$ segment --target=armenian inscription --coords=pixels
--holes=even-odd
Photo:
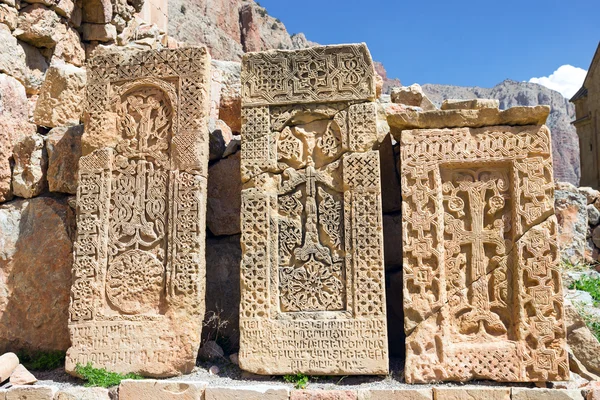
[[[450,380],[490,379],[500,381],[549,381],[569,379],[563,312],[561,276],[558,268],[557,225],[554,213],[552,165],[549,130],[544,126],[494,126],[483,128],[440,129],[403,131],[401,137],[402,196],[403,200],[404,299],[406,342],[406,380],[411,383]]]
[[[386,327],[380,179],[378,152],[373,150],[377,142],[374,68],[366,44],[317,47],[296,51],[272,51],[246,54],[242,62],[242,182],[242,296],[240,308],[240,364],[243,369],[259,374],[385,374],[388,369],[387,331]]]
[[[97,149],[80,159],[77,205],[77,237],[75,247],[69,325],[72,345],[67,354],[66,369],[72,373],[77,365],[91,363],[96,367],[118,372],[135,372],[150,376],[169,376],[189,372],[194,367],[200,340],[200,329],[204,311],[206,173],[208,160],[207,124],[210,57],[204,48],[184,48],[170,50],[146,51],[129,54],[118,53],[92,58],[88,70],[86,136],[114,139],[114,145]]]

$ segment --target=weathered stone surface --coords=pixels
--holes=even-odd
[[[227,353],[239,351],[240,270],[241,256],[240,234],[235,236],[208,237],[206,247],[206,263],[207,267],[206,276],[206,298],[211,300],[206,304],[206,311],[203,326],[203,340],[210,340],[219,337],[224,343],[224,349]]]
[[[103,24],[108,23],[112,20],[113,10],[112,2],[109,0],[86,0],[82,6],[82,20],[86,22],[98,24]]]
[[[0,355],[0,383],[4,382],[10,377],[13,372],[19,365],[19,360],[16,354],[11,352]]]
[[[21,140],[25,135],[34,135],[36,131],[36,125],[28,123],[14,120],[16,119],[0,117],[0,142],[0,203],[9,200],[13,198],[12,187],[12,179],[11,164],[13,161],[13,153],[14,147],[13,143]]]
[[[89,120],[85,134],[93,137],[106,129],[106,114],[111,112],[120,139],[113,148],[109,144],[80,159],[77,201],[78,237],[75,245],[69,328],[73,345],[67,352],[66,371],[73,374],[77,363],[92,362],[94,366],[118,372],[132,372],[159,377],[188,373],[194,368],[200,340],[201,321],[204,316],[205,281],[205,223],[208,158],[208,122],[210,57],[205,48],[184,48],[173,50],[116,53],[93,58],[89,63],[86,110]]]
[[[66,350],[69,345],[67,323],[72,260],[73,240],[75,229],[75,218],[65,198],[37,197],[30,200],[17,200],[0,206],[0,353],[8,349],[47,350]]]
[[[9,6],[5,4],[0,4],[0,23],[6,24],[11,31],[16,29],[18,22],[18,17],[19,15],[17,9]]]
[[[79,158],[81,157],[81,138],[83,134],[83,125],[68,127],[60,127],[52,129],[48,134],[46,138],[46,145],[48,157],[48,167],[47,178],[50,191],[76,194],[78,183]]]
[[[449,380],[491,379],[502,381],[540,381],[569,379],[564,320],[562,316],[563,301],[557,238],[557,224],[554,212],[550,131],[544,126],[507,127],[498,126],[476,129],[464,128],[403,131],[401,137],[402,196],[403,200],[404,306],[407,356],[405,374],[407,383]]]
[[[433,394],[432,389],[359,389],[357,392],[357,400],[433,400]]]
[[[391,137],[388,133],[382,141],[379,148],[380,168],[382,195],[382,209],[384,213],[396,212],[401,210],[401,199],[400,180],[398,171],[396,167],[397,164],[393,146],[392,145]]]
[[[51,65],[47,72],[45,81],[41,88],[39,97],[37,101],[34,113],[34,122],[38,125],[49,127],[54,127],[66,125],[75,125],[79,124],[83,113],[86,76],[85,70],[69,64],[59,63]]]
[[[34,375],[29,372],[22,364],[19,364],[15,370],[12,373],[10,377],[10,383],[13,385],[31,385],[37,382],[37,380]]]
[[[585,196],[587,200],[587,204],[594,204],[599,198],[600,200],[600,192],[597,190],[593,189],[590,187],[579,187],[577,189],[579,193]]]
[[[61,24],[60,17],[53,11],[42,4],[36,3],[22,9],[20,12],[17,30],[13,33],[17,38],[30,44],[36,47],[40,47],[53,48],[59,40],[59,35],[58,28]]]
[[[188,382],[149,380],[123,380],[119,387],[119,400],[137,400],[141,399],[164,400],[203,400],[206,398],[203,396],[206,384],[201,382]]]
[[[488,108],[499,109],[499,100],[495,99],[473,99],[469,100],[455,99],[448,99],[444,100],[441,106],[441,110],[469,109],[483,109]]]
[[[207,206],[207,226],[214,235],[232,235],[240,233],[240,220],[241,194],[242,186],[240,176],[240,152],[221,160],[209,167]]]
[[[82,35],[83,39],[89,41],[110,42],[116,40],[117,36],[117,32],[115,26],[111,24],[96,24],[86,23],[82,25]]]
[[[409,86],[396,87],[391,90],[391,100],[393,103],[419,107],[425,111],[429,111],[438,109],[435,106],[427,97],[423,92],[421,86],[417,84]]]
[[[600,343],[596,337],[592,334],[582,318],[574,307],[569,303],[565,303],[565,321],[567,329],[567,340],[569,347],[573,354],[586,368],[590,372],[596,374],[600,374]]]
[[[6,394],[6,400],[54,400],[54,396],[58,389],[54,386],[35,386],[14,386],[10,388]]]
[[[471,110],[439,110],[423,112],[415,111],[393,103],[383,103],[382,107],[386,113],[388,123],[397,140],[399,140],[400,131],[412,129],[435,129],[465,127],[473,128],[489,126],[506,125],[510,126],[543,125],[548,117],[550,110],[549,106],[521,107],[515,107],[504,110],[490,108]]]
[[[357,392],[349,390],[295,390],[291,392],[290,400],[357,400]]]
[[[64,17],[68,20],[71,20],[74,12],[76,9],[75,0],[59,0],[54,8],[54,9],[57,14]],[[79,24],[74,24],[75,28],[79,26]],[[80,13],[81,8],[77,7]],[[75,21],[70,21],[73,22]]]
[[[587,212],[587,201],[584,195],[580,194],[573,185],[563,183],[554,191],[555,203],[555,211],[559,227],[558,241],[560,250],[561,258],[566,261],[575,264],[584,260],[585,258],[586,239],[588,227]]]
[[[588,204],[587,209],[588,224],[591,226],[595,226],[599,224],[600,222],[600,210],[598,210],[594,204]]]
[[[28,117],[28,102],[25,87],[16,79],[3,73],[0,73],[0,114],[3,119],[13,119],[22,121],[26,121]]]
[[[368,101],[375,96],[374,70],[368,48],[363,44],[311,48],[295,52],[277,51],[245,54],[242,64],[242,142],[241,171],[243,183],[241,221],[242,247],[239,361],[242,369],[258,374],[385,374],[389,370],[385,310],[383,246],[379,153],[371,149],[377,145],[377,112],[375,103]],[[297,351],[308,335],[324,340],[318,351]],[[302,72],[307,68],[316,68],[312,73],[320,79],[310,79]]]
[[[469,388],[433,388],[434,399],[437,400],[511,400],[511,389],[507,387],[503,388],[494,388],[473,387]]]
[[[246,385],[248,386],[236,387],[207,387],[205,393],[205,400],[289,400],[290,391],[289,388],[283,386],[263,385]]]
[[[527,388],[518,388],[512,388],[512,400],[584,400],[580,389],[549,389],[537,388],[533,389]]]
[[[241,132],[241,84],[240,80],[241,66],[239,62],[231,62],[227,61],[213,60],[211,63],[212,68],[211,75],[211,121],[215,121],[219,119],[225,122],[232,131],[237,133]]]
[[[60,38],[57,43],[54,51],[53,56],[58,58],[68,63],[79,67],[83,66],[85,59],[85,50],[79,35],[75,29],[61,24],[58,28],[58,34]]]
[[[2,50],[0,53],[0,71],[8,74],[19,80],[25,87],[28,94],[34,94],[38,92],[44,80],[45,73],[48,67],[46,60],[38,49],[23,42],[17,40],[11,33],[9,29],[0,23],[0,43],[2,43]]]
[[[60,389],[56,394],[55,400],[111,400],[108,389],[97,387],[69,387]]]
[[[40,195],[47,187],[46,174],[48,162],[44,139],[41,135],[34,133],[35,134],[25,136],[16,142],[13,150],[14,166],[12,178],[12,186],[14,195],[25,198],[29,198]]]
[[[600,247],[600,226],[597,226],[592,232],[592,240],[596,247]]]
[[[224,352],[222,348],[213,340],[209,340],[202,345],[199,350],[198,355],[199,359],[205,361],[210,361],[219,359],[224,357]]]

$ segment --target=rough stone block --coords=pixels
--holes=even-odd
[[[585,260],[586,239],[588,227],[587,201],[584,195],[578,192],[574,186],[563,184],[554,191],[555,205],[555,213],[557,218],[559,230],[558,240],[561,257],[564,261],[576,264]]]
[[[54,400],[54,396],[58,389],[53,386],[14,386],[9,389],[6,394],[6,400]]]
[[[2,43],[2,50],[0,53],[0,71],[12,76],[21,82],[25,87],[27,94],[32,95],[38,92],[44,80],[44,76],[48,66],[47,61],[38,49],[23,42],[19,41],[13,36],[8,28],[4,24],[0,24],[0,43]]]
[[[40,195],[47,187],[46,175],[48,160],[43,137],[36,133],[35,134],[24,136],[15,144],[13,151],[13,156],[15,164],[13,169],[12,182],[13,194],[20,197],[29,198]]]
[[[87,364],[121,373],[133,372],[152,377],[172,376],[190,372],[194,368],[200,341],[201,322],[204,316],[205,272],[206,193],[208,160],[207,130],[210,59],[206,48],[191,48],[137,52],[120,52],[92,58],[89,63],[86,113],[90,116],[85,135],[101,137],[106,125],[106,112],[111,111],[116,118],[116,144],[103,147],[80,159],[77,204],[78,235],[75,246],[69,327],[72,345],[67,354],[66,371],[73,374],[77,363]]]
[[[318,47],[296,51],[274,51],[245,54],[242,64],[242,140],[241,171],[243,185],[241,215],[242,247],[239,362],[242,369],[258,374],[386,374],[388,369],[388,353],[385,308],[383,242],[379,153],[373,150],[377,145],[377,110],[374,102],[375,82],[373,64],[365,44]]]
[[[433,388],[434,400],[511,400],[511,389],[507,387],[503,388],[490,388],[474,387],[472,388]]]
[[[10,352],[0,355],[0,382],[4,382],[10,377],[13,372],[19,365],[19,359],[15,353]]]
[[[20,10],[17,28],[14,33],[17,38],[30,44],[36,47],[54,48],[59,39],[58,34],[58,26],[61,25],[60,17],[52,10],[41,4],[33,4]]]
[[[281,386],[280,387],[271,385],[245,385],[247,386],[223,387],[208,387],[205,392],[205,396],[204,400],[289,400],[290,392],[289,388]]]
[[[65,198],[37,197],[29,200],[17,200],[0,205],[0,277],[0,328],[0,354],[9,349],[34,351],[65,350],[69,347],[69,337],[67,328],[73,245],[75,229],[75,217]]]
[[[117,34],[116,27],[111,24],[96,24],[86,23],[82,25],[82,36],[84,40],[89,41],[109,42],[113,41],[117,38]]]
[[[512,388],[512,400],[585,400],[580,389],[549,389],[537,388],[533,389],[527,388]]]
[[[68,387],[59,390],[56,394],[55,400],[111,400],[108,389],[96,387]]]
[[[448,99],[444,100],[441,106],[441,110],[472,109],[470,110],[479,109],[489,108],[498,109],[499,107],[499,100],[495,99],[476,99],[466,100]]]
[[[77,190],[78,182],[79,159],[82,153],[81,148],[81,139],[84,130],[83,125],[78,125],[71,127],[58,127],[51,130],[48,134],[46,140],[46,146],[48,157],[48,167],[47,178],[50,192],[58,192],[76,194]]]
[[[502,381],[556,381],[569,379],[559,253],[553,195],[554,190],[550,133],[546,126],[493,126],[482,128],[431,129],[403,131],[401,137],[402,194],[403,198],[404,308],[407,352],[405,374],[408,383],[454,380],[487,379]]]
[[[119,400],[138,400],[142,399],[163,400],[205,400],[204,393],[207,383],[199,382],[168,381],[148,380],[123,380],[119,387]]]
[[[295,390],[291,392],[290,400],[357,400],[357,391],[345,390]]]
[[[433,392],[431,388],[426,389],[359,389],[357,392],[357,400],[433,400]]]

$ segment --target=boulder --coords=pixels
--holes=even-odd
[[[0,203],[10,200],[13,196],[12,188],[11,184],[12,180],[11,165],[13,161],[13,157],[14,143],[20,141],[24,136],[36,134],[36,126],[27,122],[21,122],[13,119],[0,116],[0,148]]]
[[[596,202],[600,197],[600,192],[590,187],[579,187],[578,189],[579,193],[580,193],[586,197],[587,201],[588,204],[592,204]]]
[[[221,119],[230,128],[233,133],[241,133],[241,80],[240,82],[241,67],[239,62],[212,60],[211,65],[211,100],[209,129],[215,129],[215,127],[210,125]]]
[[[13,385],[31,385],[37,382],[37,380],[34,375],[27,370],[22,364],[19,364],[13,372],[10,377],[10,383]]]
[[[47,177],[50,191],[76,194],[78,183],[78,166],[81,155],[81,139],[84,130],[83,125],[68,127],[58,127],[51,130],[48,135],[46,141],[46,145],[48,157],[48,168]]]
[[[0,206],[0,353],[9,349],[34,351],[67,350],[70,342],[67,326],[70,293],[73,244],[75,229],[75,216],[65,197],[47,197],[43,196],[27,200],[16,200]]]
[[[600,343],[588,328],[584,321],[570,301],[565,301],[564,310],[565,322],[567,329],[567,340],[570,350],[580,363],[590,372],[597,375],[600,375]]]
[[[233,235],[241,232],[240,227],[241,191],[242,188],[240,170],[240,151],[231,156],[221,160],[209,167],[208,176],[207,211],[207,225],[210,231],[215,235]]]
[[[599,224],[600,222],[600,210],[598,210],[594,204],[588,204],[587,207],[588,224],[591,226],[595,226]]]
[[[13,372],[19,365],[19,360],[16,354],[11,352],[0,355],[0,385],[9,378]]]
[[[218,345],[216,341],[211,340],[204,343],[199,350],[198,357],[201,361],[211,361],[219,359],[224,357],[224,352],[222,348]]]
[[[117,34],[116,27],[111,24],[96,24],[86,23],[82,25],[82,33],[83,39],[88,41],[109,42],[116,40]]]
[[[68,20],[72,18],[73,13],[75,10],[75,1],[73,0],[58,0],[58,2],[54,8],[55,12],[59,15],[64,17]]]
[[[232,139],[233,135],[231,129],[227,126],[225,122],[221,120],[216,120],[214,129],[210,132],[209,143],[209,160],[212,161],[220,159],[223,157],[224,153]]]
[[[473,99],[469,100],[453,99],[444,100],[441,106],[441,110],[469,109],[479,109],[490,108],[499,109],[499,100],[495,99]]]
[[[16,39],[5,25],[0,24],[0,43],[2,43],[2,51],[0,51],[0,71],[12,76],[21,82],[24,86],[28,95],[37,94],[44,80],[45,73],[48,67],[47,61],[38,49]]]
[[[52,10],[41,4],[37,3],[26,7],[20,10],[17,28],[14,33],[17,38],[30,44],[36,47],[54,48],[59,39],[59,33],[58,29],[61,24],[60,17]]]
[[[55,63],[50,66],[46,75],[46,79],[41,88],[41,92],[37,101],[34,113],[34,122],[38,125],[49,127],[54,127],[66,125],[75,125],[79,124],[83,112],[86,77],[85,69],[68,64],[60,63]]]
[[[592,232],[592,240],[595,246],[600,248],[600,226],[597,226]]]
[[[573,185],[562,183],[555,191],[555,213],[558,221],[559,229],[558,241],[562,257],[565,261],[576,264],[585,260],[586,239],[588,227],[587,214],[587,199],[581,194],[577,190]]]
[[[13,194],[20,197],[29,198],[40,195],[46,189],[47,185],[46,177],[47,165],[47,155],[43,137],[35,132],[34,134],[25,136],[15,144],[13,151],[14,165],[12,181]]]
[[[392,103],[401,104],[418,107],[425,111],[437,110],[435,106],[424,93],[420,85],[414,84],[410,86],[395,87],[391,91],[391,99]]]
[[[28,102],[25,88],[18,80],[11,76],[1,73],[0,74],[0,118],[5,119],[9,118],[22,121],[27,121],[28,117]]]

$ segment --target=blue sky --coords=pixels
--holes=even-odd
[[[534,77],[548,77],[562,65],[570,65],[587,70],[600,39],[600,0],[414,0],[410,1],[400,0],[258,0],[269,13],[283,22],[290,33],[304,32],[309,40],[324,44],[366,42],[375,60],[383,62],[390,77],[399,77],[404,85],[415,83],[433,83],[490,87],[508,78],[519,81],[527,81]],[[562,79],[581,80],[582,71],[573,70],[578,77],[569,77],[569,71],[564,71]]]

